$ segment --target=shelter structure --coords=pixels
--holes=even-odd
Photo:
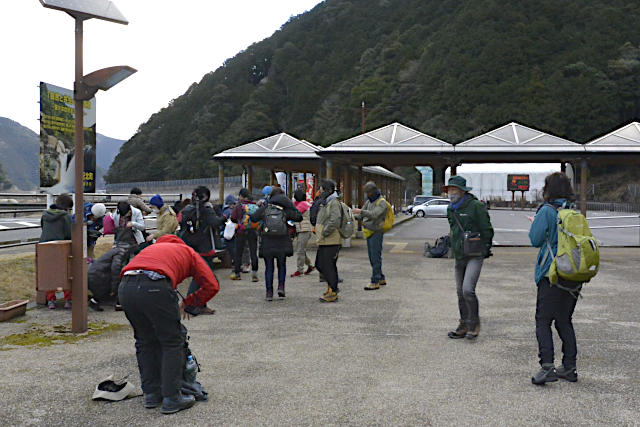
[[[376,180],[386,197],[399,209],[401,204],[402,182],[404,178],[379,166],[369,167],[365,169],[355,167],[349,164],[344,164],[344,173],[340,174],[330,165],[329,169],[319,154],[324,149],[307,141],[298,139],[286,133],[281,133],[226,150],[213,156],[219,167],[219,182],[224,184],[224,165],[234,164],[242,166],[247,174],[247,185],[249,190],[253,191],[254,167],[261,167],[270,170],[270,183],[274,185],[276,181],[275,172],[285,172],[287,176],[288,188],[294,188],[293,179],[294,173],[304,173],[304,181],[307,182],[306,175],[312,174],[318,177],[327,177],[335,180],[343,191],[345,203],[349,205],[359,205],[359,201],[363,200],[362,187],[363,180],[367,179]],[[224,185],[219,185],[219,199],[224,199]],[[358,177],[356,186],[353,185],[356,173]]]
[[[636,155],[640,154],[640,122],[632,122],[624,126],[605,135],[595,139],[585,144],[585,149],[592,159],[599,164],[618,163],[622,160],[628,160],[630,155]]]

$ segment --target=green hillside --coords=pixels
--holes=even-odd
[[[39,139],[37,134],[28,128],[16,122],[4,117],[0,117],[0,162],[10,181],[17,187],[22,190],[31,190],[36,188],[39,184]]]
[[[368,130],[396,120],[448,141],[457,142],[512,120],[582,142],[640,117],[640,25],[640,10],[634,2],[619,0],[387,0],[327,0],[309,12],[293,18],[269,38],[252,45],[211,73],[140,126],[139,132],[124,145],[107,175],[108,182],[198,177],[213,174],[211,154],[282,130],[325,146],[360,132],[360,103],[366,101]]]

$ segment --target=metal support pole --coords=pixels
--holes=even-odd
[[[334,180],[335,178],[335,172],[333,163],[331,160],[327,160],[326,163],[326,175],[328,179],[330,179]]]
[[[587,187],[587,172],[588,164],[586,159],[581,161],[581,174],[580,203],[580,207],[582,215],[586,216],[587,212],[587,199],[586,195]]]
[[[224,167],[223,163],[219,163],[218,168],[218,185],[219,193],[218,197],[220,203],[224,203],[225,184],[225,180]]]
[[[352,207],[352,183],[350,169],[347,165],[347,167],[343,168],[343,172],[344,194],[344,203],[348,206]]]
[[[75,99],[74,136],[74,155],[75,163],[74,180],[75,202],[74,206],[75,214],[75,220],[72,226],[72,265],[71,269],[72,281],[72,333],[78,333],[86,332],[87,328],[88,293],[87,280],[87,266],[85,261],[86,253],[86,233],[84,221],[83,195],[84,191],[84,122],[83,100]],[[75,17],[75,79],[74,92],[76,96],[83,77],[83,19]]]

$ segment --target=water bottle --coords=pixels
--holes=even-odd
[[[192,355],[189,355],[185,366],[185,373],[184,375],[185,379],[188,383],[192,383],[195,382],[197,373],[197,364]]]

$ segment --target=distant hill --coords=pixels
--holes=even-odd
[[[21,190],[32,190],[38,188],[39,184],[39,136],[35,132],[8,118],[0,117],[0,162],[10,182]],[[104,174],[108,170],[124,141],[108,137],[97,133],[97,188],[104,188]],[[3,181],[0,172],[0,187]]]
[[[493,0],[326,0],[307,13],[292,18],[269,38],[253,44],[195,83],[181,96],[150,117],[123,147],[107,175],[110,182],[160,179],[198,178],[212,168],[211,154],[282,130],[324,146],[360,133],[360,104],[365,101],[367,130],[396,121],[454,143],[514,120],[582,143],[640,116],[640,24],[640,7],[629,0],[545,0],[531,1]]]

